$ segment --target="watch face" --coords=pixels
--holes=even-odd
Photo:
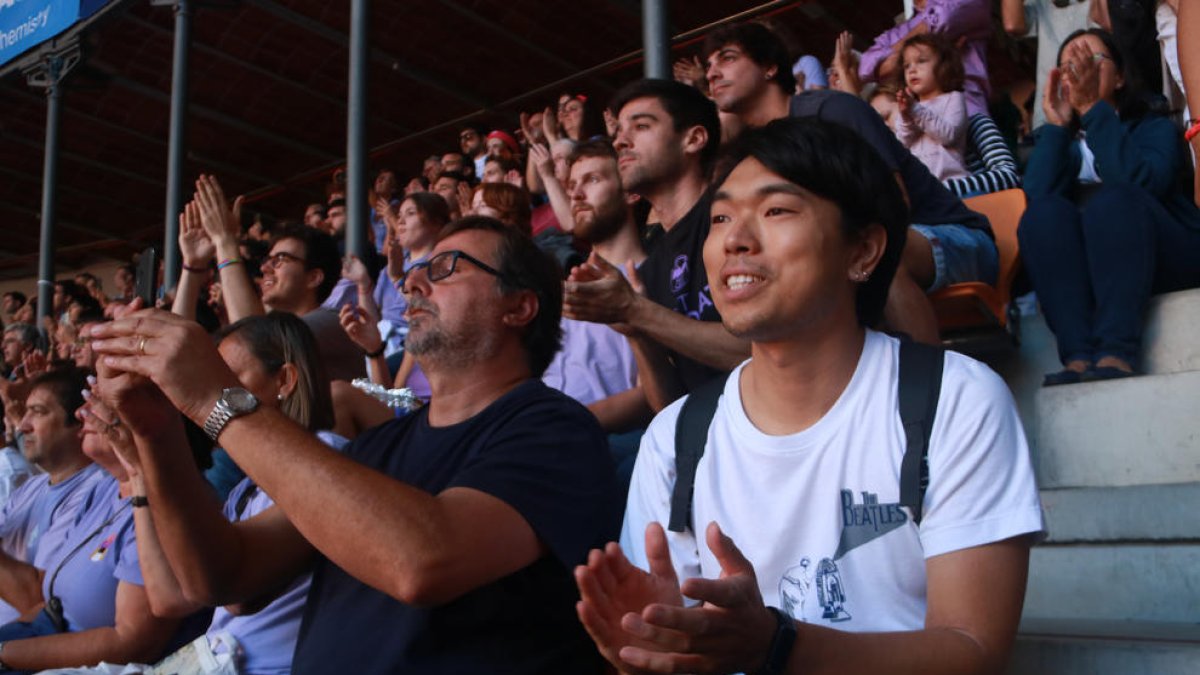
[[[233,413],[238,414],[250,412],[256,409],[258,405],[258,399],[252,394],[243,388],[237,387],[225,389],[222,394],[222,398],[227,404]]]

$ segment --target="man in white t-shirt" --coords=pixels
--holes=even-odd
[[[707,431],[704,454],[697,465],[686,531],[665,533],[676,481],[676,425],[684,400],[665,408],[647,430],[635,469],[620,546],[592,552],[588,565],[577,569],[581,619],[606,657],[621,669],[636,672],[823,672],[956,673],[1001,671],[1014,637],[1024,593],[1031,535],[1043,531],[1040,505],[1024,435],[1005,383],[986,367],[960,354],[947,353],[928,449],[928,484],[918,527],[911,508],[901,505],[901,461],[908,446],[897,409],[899,341],[866,328],[878,321],[900,254],[907,214],[899,190],[875,152],[850,130],[817,119],[782,119],[746,133],[727,151],[717,181],[704,257],[714,299],[727,329],[752,343],[752,357],[729,375]]]

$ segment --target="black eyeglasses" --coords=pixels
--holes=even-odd
[[[287,252],[280,251],[270,255],[264,259],[264,264],[269,266],[273,269],[278,269],[284,262],[293,261],[303,264],[307,264],[305,259]]]
[[[478,259],[460,250],[448,250],[435,255],[427,260],[416,263],[406,271],[404,275],[399,281],[398,288],[402,293],[409,293],[407,283],[414,273],[425,269],[430,283],[441,281],[454,273],[459,259],[465,259],[484,271],[504,281],[508,281],[508,277],[498,270]]]

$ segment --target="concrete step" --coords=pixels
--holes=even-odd
[[[1200,483],[1096,488],[1073,488],[1042,490],[1041,496],[1048,531],[1047,544],[1165,542],[1200,541]]]
[[[1200,325],[1200,288],[1157,296],[1151,300],[1146,320],[1143,358],[1140,367],[1143,373],[1153,375],[1200,371],[1200,341],[1197,337],[1197,329]],[[1028,429],[1037,417],[1037,403],[1044,374],[1062,369],[1058,359],[1056,341],[1040,314],[1022,316],[1020,327],[1021,345],[1015,349],[1001,342],[986,343],[970,354],[988,363],[1007,381]],[[1093,385],[1070,385],[1068,389]]]
[[[1024,616],[1030,618],[1092,619],[1118,621],[1141,621],[1195,623],[1200,621],[1200,543],[1192,540],[1170,543],[1155,542],[1143,543],[1041,544],[1031,550],[1029,577],[1026,590]]]
[[[1139,674],[1170,675],[1195,675],[1200,669],[1200,625],[1176,623],[1124,622],[1026,619],[1022,621],[1007,671],[1011,675],[1118,675]]]
[[[1161,295],[1153,298],[1148,309],[1143,340],[1144,346],[1141,368],[1143,372],[1155,374],[1171,373],[1200,370],[1200,342],[1197,338],[1197,331],[1200,326],[1200,288]]]
[[[1200,426],[1197,422],[1196,404],[1200,399],[1200,371],[1182,372],[1038,389],[1022,414],[1040,484],[1043,489],[1065,487],[1099,487],[1200,482]]]

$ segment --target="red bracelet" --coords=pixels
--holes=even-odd
[[[1200,120],[1190,120],[1191,126],[1187,130],[1184,135],[1186,141],[1191,142],[1200,132]]]

